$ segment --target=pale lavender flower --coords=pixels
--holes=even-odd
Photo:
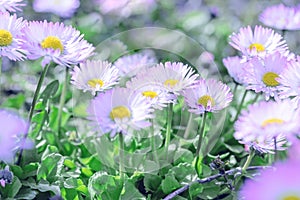
[[[299,131],[299,110],[296,110],[291,103],[290,100],[284,100],[286,101],[278,102],[271,101],[267,102],[263,101],[253,105],[249,105],[248,110],[243,110],[234,125],[235,131],[234,136],[240,143],[262,149],[262,151],[271,151],[275,149],[274,142],[275,137],[277,141],[277,150],[282,150],[281,146],[285,143],[284,139],[291,136]]]
[[[91,101],[87,111],[89,115],[89,117],[92,121],[92,125],[97,129],[98,129],[101,135],[109,132],[111,137],[115,137],[116,133],[131,134],[133,130],[137,130],[145,128],[151,125],[151,124],[148,120],[153,117],[151,113],[154,111],[151,108],[151,104],[148,103],[147,100],[140,95],[137,95],[136,92],[126,88],[114,88],[111,90],[109,90],[104,93],[99,93],[97,97]]]
[[[300,172],[299,174],[300,168],[300,162],[298,161],[289,160],[289,161],[281,163],[281,162],[275,164],[273,168],[266,169],[261,171],[261,174],[253,179],[248,179],[242,187],[239,193],[239,199],[248,200],[300,200]]]
[[[233,56],[235,57],[228,57],[223,59],[223,63],[227,70],[229,74],[234,80],[236,82],[242,85],[246,85],[245,81],[244,80],[245,69],[243,69],[247,66],[245,62],[238,56]]]
[[[260,26],[255,26],[253,31],[250,26],[240,28],[239,33],[234,33],[230,36],[230,40],[229,44],[236,49],[242,52],[242,54],[248,58],[254,56],[265,57],[265,56],[276,52],[280,52],[282,54],[286,53],[288,49],[286,42],[283,40],[282,36],[274,32],[274,30]]]
[[[44,21],[31,21],[28,26],[24,28],[24,39],[26,42],[22,47],[28,51],[27,58],[33,60],[43,58],[42,62],[42,66],[46,65],[52,61],[59,65],[66,66],[75,65],[84,61],[93,54],[94,47],[85,40],[83,38],[79,31],[75,29],[71,26],[66,26],[62,23],[56,23]]]
[[[18,60],[23,60],[27,57],[25,56],[26,52],[22,47],[23,43],[24,44],[22,29],[26,26],[27,22],[22,20],[24,19],[22,18],[17,18],[16,14],[12,15],[11,16],[8,12],[2,13],[0,11],[0,57],[6,57],[11,60],[17,61]]]
[[[266,100],[269,100],[270,97],[274,97],[278,101],[278,92],[280,84],[278,81],[278,79],[283,70],[287,65],[288,62],[286,57],[282,56],[279,52],[268,56],[263,59],[255,58],[251,59],[244,68],[247,72],[244,75],[244,80],[247,84],[247,88],[255,91],[256,93],[263,92]]]
[[[119,71],[119,70],[110,63],[106,61],[93,61],[87,60],[87,62],[80,64],[80,67],[76,66],[74,68],[72,72],[70,73],[72,74],[71,81],[72,84],[79,89],[85,91],[83,92],[90,91],[94,95],[99,91],[103,92],[104,91],[110,89],[115,85],[118,84],[119,76],[120,78]]]
[[[78,0],[38,0],[34,0],[33,5],[33,9],[37,12],[50,12],[55,14],[61,17],[72,17],[75,12],[79,7],[80,5],[80,1]]]
[[[23,0],[1,0],[0,3],[0,12],[7,12],[5,11],[11,12],[15,12],[20,11],[22,10],[18,7],[24,6],[27,4],[23,3]],[[0,21],[2,21],[1,19]]]
[[[196,80],[199,76],[193,68],[180,62],[166,62],[165,64],[161,63],[156,65],[156,66],[149,69],[146,69],[140,72],[138,76],[143,76],[146,82],[155,82],[164,85],[164,86],[167,90],[167,91],[177,95],[181,93],[186,89],[190,87],[195,83],[196,83]]]
[[[195,84],[190,88],[185,90],[183,94],[184,97],[187,104],[189,108],[189,111],[194,113],[197,114],[202,114],[205,112],[216,112],[221,110],[228,106],[229,104],[232,100],[233,96],[228,86],[219,81],[212,79],[204,80],[206,79],[201,79]]]
[[[23,136],[27,133],[28,129],[28,123],[24,120],[15,115],[5,110],[0,110],[0,128],[1,126],[0,135],[0,160],[10,163],[13,162],[15,154],[18,149],[25,148],[30,148],[30,141],[24,141]]]
[[[260,14],[259,19],[261,22],[267,26],[275,28],[281,30],[299,30],[300,28],[300,10],[299,6],[297,7],[289,7],[282,4],[278,4],[280,5],[275,5],[268,7]]]
[[[148,76],[146,75],[138,75],[138,76],[132,79],[131,81],[127,82],[126,87],[133,90],[137,92],[137,95],[139,95],[143,96],[154,109],[160,109],[160,110],[164,107],[165,107],[170,103],[174,102],[176,98],[176,96],[168,92],[168,90],[160,83],[152,81],[145,81],[145,76]]]
[[[289,61],[287,68],[286,67],[280,75],[278,81],[281,85],[279,87],[280,92],[279,93],[280,98],[282,98],[282,99],[291,97],[293,98],[292,101],[295,102],[295,106],[298,106],[300,102],[300,64],[299,62],[291,61],[290,63]]]

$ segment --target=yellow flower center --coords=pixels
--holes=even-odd
[[[288,197],[284,197],[283,200],[300,200],[300,197],[296,196],[286,196]]]
[[[200,104],[204,106],[205,107],[207,107],[209,102],[212,104],[210,105],[215,105],[214,99],[210,96],[209,95],[205,95],[201,97],[198,99],[198,104]]]
[[[142,95],[146,97],[154,98],[157,97],[158,94],[154,91],[146,91],[142,92]]]
[[[104,84],[104,82],[102,80],[98,79],[92,79],[88,81],[88,85],[93,88],[96,88],[98,84],[101,88]]]
[[[1,48],[3,46],[7,46],[11,44],[13,40],[13,36],[12,35],[9,31],[0,29],[0,44]]]
[[[57,50],[55,49],[60,49],[61,53],[64,49],[64,47],[61,41],[58,37],[54,36],[50,36],[46,37],[42,42],[41,45],[43,49],[51,48],[52,49]]]
[[[118,107],[114,107],[110,113],[111,120],[112,119],[118,118],[122,119],[125,118],[129,118],[131,116],[131,112],[130,111],[127,107],[123,106],[116,106]]]
[[[281,119],[277,118],[272,118],[264,121],[263,122],[261,126],[263,127],[263,128],[269,125],[274,124],[281,124],[285,122]]]
[[[258,43],[254,43],[250,45],[249,48],[251,50],[256,49],[257,52],[261,52],[265,51],[265,48],[262,44]]]
[[[279,77],[279,75],[273,72],[268,72],[264,74],[262,79],[263,83],[267,86],[272,86],[270,87],[278,86],[279,84],[279,82],[275,79]]]
[[[179,81],[175,79],[169,79],[165,81],[164,84],[166,86],[174,87]]]

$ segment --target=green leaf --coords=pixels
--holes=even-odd
[[[202,193],[203,189],[203,186],[202,185],[198,183],[196,183],[192,184],[189,188],[189,195],[190,199],[194,199],[198,194]]]
[[[197,173],[196,172],[194,168],[193,168],[191,164],[185,163],[180,163],[179,165],[174,167],[171,169],[170,169],[169,173],[172,171],[178,181],[181,182],[188,182],[192,181],[193,177],[195,177]]]
[[[37,175],[37,179],[39,180],[44,179],[50,181],[48,182],[53,182],[57,180],[60,178],[60,174],[63,167],[63,164],[64,160],[63,156],[57,153],[53,153],[47,156],[42,159],[42,162],[38,169]]]
[[[189,163],[193,163],[192,162],[194,158],[194,156],[192,152],[186,149],[180,148],[182,149],[178,149],[175,153],[174,160],[174,165],[179,165],[177,164],[185,162]]]
[[[71,160],[69,159],[65,159],[64,161],[64,165],[69,168],[72,169],[76,167],[75,163]]]
[[[13,198],[16,196],[22,186],[22,185],[18,177],[14,176],[12,183],[13,184],[7,184],[4,189],[1,186],[1,190],[3,190],[2,194],[6,194],[6,197]]]
[[[39,164],[37,163],[31,163],[27,165],[23,168],[24,172],[23,179],[24,177],[24,179],[29,177],[31,176],[35,176],[37,174],[37,170],[39,166]]]
[[[224,146],[229,150],[234,153],[239,154],[243,152],[244,150],[243,146],[239,145],[229,145],[225,143],[224,142]]]
[[[17,109],[21,109],[21,108],[24,104],[25,103],[25,99],[26,99],[24,94],[19,94],[17,95],[9,98],[4,101],[1,106],[6,107],[14,108]]]
[[[162,179],[160,176],[156,175],[149,174],[145,174],[144,181],[143,179],[146,190],[154,192],[157,191],[161,183]]]
[[[17,195],[16,197],[15,195],[15,199],[24,200],[31,200],[35,198],[38,193],[38,192],[29,188],[24,189],[22,188]]]
[[[141,200],[146,199],[138,190],[134,185],[132,182],[128,181],[124,184],[124,189],[121,196],[121,200]]]
[[[30,187],[31,189],[35,189],[40,191],[41,192],[48,192],[48,191],[52,192],[57,195],[58,194],[60,194],[60,189],[58,185],[53,184],[51,185],[48,181],[44,180],[42,180],[39,182],[37,184],[33,178],[29,178],[27,181],[23,181],[23,185],[26,186]]]
[[[88,177],[90,177],[94,174],[93,173],[89,168],[82,168],[81,170],[84,175]]]
[[[53,97],[56,93],[59,87],[59,83],[58,80],[55,80],[53,81],[47,85],[43,92],[41,93],[40,98],[43,99],[43,104],[46,105],[46,102]]]
[[[161,186],[162,184],[162,189],[165,194],[169,194],[170,193],[176,189],[177,189],[181,186],[173,174],[167,174],[164,180],[163,179]]]

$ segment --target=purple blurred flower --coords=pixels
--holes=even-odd
[[[6,57],[10,59],[15,61],[18,60],[23,60],[27,57],[25,56],[26,52],[22,47],[23,42],[24,44],[22,29],[26,26],[27,22],[22,20],[24,19],[22,18],[17,18],[16,14],[12,15],[11,16],[8,12],[2,13],[0,11],[0,57]]]
[[[33,9],[37,12],[50,12],[55,14],[61,17],[72,17],[73,15],[80,5],[80,1],[78,0],[38,0],[34,0],[33,5]]]
[[[242,60],[239,56],[235,56],[233,57],[228,57],[223,59],[223,63],[227,70],[229,74],[234,80],[236,82],[242,85],[246,85],[246,83],[244,80],[245,69],[244,68],[246,67],[246,63],[242,61]]]
[[[45,21],[35,21],[29,22],[28,26],[24,28],[24,39],[26,42],[22,47],[28,51],[27,58],[34,60],[43,57],[42,66],[46,65],[52,61],[59,65],[66,66],[75,65],[84,61],[93,54],[94,47],[85,40],[83,38],[79,31],[75,29],[71,26],[66,26],[62,23],[57,23],[49,22]]]
[[[300,63],[295,61],[291,61],[288,65],[287,68],[285,68],[279,77],[278,81],[280,82],[279,91],[280,89],[279,95],[282,99],[291,97],[293,98],[292,101],[295,102],[295,106],[298,106],[300,103]]]
[[[240,143],[252,146],[257,149],[261,149],[262,152],[267,151],[271,151],[275,149],[274,142],[275,137],[277,141],[277,150],[283,150],[282,146],[285,142],[284,139],[289,137],[299,131],[299,110],[296,110],[288,99],[281,102],[277,102],[271,101],[267,102],[263,101],[253,105],[249,105],[248,110],[243,110],[234,125],[235,131],[234,136]]]
[[[228,106],[229,104],[232,100],[233,96],[228,86],[219,81],[212,79],[204,80],[206,79],[201,79],[195,84],[190,88],[185,90],[183,94],[185,98],[185,100],[189,108],[190,108],[189,111],[198,114],[203,114],[205,111],[210,112],[216,112],[221,110]]]
[[[20,6],[25,6],[26,4],[21,2],[24,0],[1,0],[0,3],[0,12],[6,12],[6,11],[10,12],[14,12],[21,11]],[[2,21],[1,19],[0,21]]]
[[[152,113],[151,104],[148,103],[147,100],[140,95],[137,95],[136,92],[126,88],[114,88],[111,90],[109,90],[104,93],[99,93],[97,97],[91,101],[87,111],[91,120],[93,125],[99,130],[101,135],[106,133],[110,133],[110,137],[114,137],[117,133],[121,132],[124,134],[130,134],[133,130],[137,130],[142,129],[151,125],[148,119],[153,117],[151,113]]]
[[[28,123],[14,114],[4,110],[0,110],[0,128],[1,126],[0,135],[0,160],[7,162],[12,162],[14,159],[15,154],[18,149],[25,148],[30,148],[32,143],[28,140],[24,141],[23,136],[27,133],[28,129]]]
[[[139,71],[144,69],[145,68],[149,68],[157,64],[157,60],[151,51],[147,51],[143,52],[130,55],[123,56],[119,58],[114,62],[114,66],[118,68],[122,76],[131,77],[135,76]]]
[[[282,4],[271,6],[270,6],[263,11],[259,17],[259,20],[267,26],[282,30],[299,30],[300,28],[300,7],[288,7]]]
[[[261,26],[255,26],[254,30],[252,32],[251,26],[246,26],[248,27],[240,28],[240,29],[238,33],[234,33],[230,36],[230,40],[229,44],[236,49],[242,52],[243,55],[247,57],[251,57],[255,56],[264,57],[269,54],[271,54],[275,52],[279,52],[282,54],[286,53],[288,49],[286,42],[283,40],[282,36],[274,32],[274,30],[268,28],[264,28]]]
[[[269,55],[263,59],[255,58],[252,59],[247,63],[245,68],[246,72],[244,75],[244,82],[248,85],[246,89],[253,89],[256,93],[263,92],[266,100],[269,100],[270,97],[274,97],[278,101],[278,92],[280,84],[278,81],[279,77],[283,70],[288,64],[287,58],[283,56],[279,53]]]
[[[300,161],[293,161],[291,160],[284,163],[276,163],[274,166],[275,169],[272,168],[261,171],[261,175],[257,177],[253,180],[248,179],[242,187],[240,191],[240,199],[249,200],[300,200],[300,172],[299,174],[300,168]]]
[[[156,0],[96,0],[96,3],[99,4],[101,13],[114,15],[126,18],[127,17],[134,14],[142,14],[150,11],[154,8],[156,4]]]

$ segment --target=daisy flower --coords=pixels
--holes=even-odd
[[[138,53],[124,56],[118,59],[114,62],[114,65],[119,69],[122,76],[132,77],[136,75],[140,70],[147,68],[147,69],[151,67],[157,63],[157,61],[155,57],[153,56],[151,52],[141,52],[143,53]]]
[[[22,28],[24,28],[27,22],[22,19],[23,18],[19,18],[14,14],[15,15],[11,15],[8,13],[1,13],[0,11],[0,57],[7,57],[8,59],[16,61],[17,60],[23,60],[27,57],[25,56],[26,52],[22,47],[22,43],[23,45],[24,41],[22,38],[22,31],[21,33]]]
[[[299,30],[300,28],[300,8],[298,7],[288,7],[282,4],[271,6],[270,6],[263,11],[259,17],[259,20],[264,24],[271,27],[282,30]]]
[[[138,95],[133,91],[129,89],[123,88],[114,88],[114,89],[107,91],[104,93],[99,93],[99,95],[92,100],[87,110],[91,120],[93,121],[93,125],[99,129],[101,135],[106,133],[110,133],[110,136],[113,137],[118,133],[128,134],[132,132],[132,130],[137,130],[145,128],[151,125],[148,119],[153,117],[151,113],[153,111],[150,104],[142,96]]]
[[[119,70],[110,63],[106,61],[89,61],[89,60],[84,63],[80,64],[80,66],[81,67],[75,66],[72,72],[71,73],[72,77],[71,78],[71,83],[76,87],[79,89],[85,91],[83,92],[90,91],[94,95],[99,91],[104,91],[110,89],[115,85],[118,84],[119,76]]]
[[[29,141],[25,141],[22,139],[23,135],[27,133],[28,129],[28,123],[14,114],[4,110],[0,110],[0,125],[1,129],[0,134],[0,160],[4,161],[5,162],[13,162],[16,151],[21,148],[27,148],[31,145]]]
[[[247,27],[241,28],[238,33],[234,33],[230,36],[230,40],[229,44],[236,49],[240,51],[241,51],[244,56],[249,57],[258,56],[263,57],[269,54],[271,54],[275,52],[279,52],[283,54],[288,50],[287,43],[283,40],[282,36],[274,32],[274,30],[268,28],[264,28],[261,26],[255,26],[254,30],[253,32],[251,28],[252,27],[248,26]]]
[[[300,102],[300,63],[298,62],[290,62],[287,67],[283,71],[280,75],[278,81],[281,85],[279,87],[280,92],[279,93],[280,98],[285,99],[283,98],[293,97],[292,101],[295,102],[295,105],[298,106]]]
[[[146,70],[141,71],[136,77],[143,76],[146,82],[155,82],[164,85],[164,86],[167,90],[169,92],[173,93],[177,95],[183,91],[185,89],[192,86],[196,81],[197,77],[198,79],[199,74],[197,74],[193,68],[180,62],[176,63],[177,62],[167,62],[163,64],[162,63],[158,64],[154,67]]]
[[[23,46],[24,49],[28,50],[27,58],[34,60],[43,57],[42,66],[46,66],[48,64],[52,61],[59,65],[66,66],[75,65],[86,60],[90,55],[91,57],[94,47],[85,40],[83,38],[79,31],[70,26],[66,26],[62,23],[56,23],[44,21],[31,21],[28,26],[24,28],[24,39],[26,42]]]
[[[131,89],[136,92],[140,95],[147,99],[148,103],[152,105],[153,108],[162,110],[162,108],[167,106],[167,104],[173,102],[176,98],[173,94],[169,93],[163,85],[159,83],[155,82],[149,82],[145,81],[145,77],[143,76],[139,76],[134,78],[129,82],[127,82],[126,87]]]
[[[229,104],[232,100],[233,96],[228,86],[219,81],[212,79],[204,80],[206,79],[202,79],[191,88],[190,88],[184,91],[184,94],[185,100],[190,109],[188,110],[191,112],[197,114],[202,114],[205,112],[216,112],[221,110],[228,106]]]
[[[243,60],[238,56],[233,56],[235,57],[228,57],[223,59],[223,63],[227,70],[229,74],[234,80],[236,82],[242,85],[246,84],[244,80],[244,73],[245,73],[244,69],[246,65],[246,63],[241,61]]]
[[[282,141],[287,137],[295,133],[299,130],[299,110],[295,110],[289,99],[284,101],[280,102],[269,101],[269,102],[262,101],[257,104],[250,105],[247,110],[242,111],[234,125],[235,132],[234,137],[241,142],[240,143],[249,145],[257,148],[273,150],[272,147],[272,140],[277,137],[278,150],[282,144],[283,145]],[[281,141],[279,145],[278,141]]]
[[[55,14],[61,17],[72,17],[73,15],[80,5],[80,1],[78,0],[65,0],[61,1],[55,0],[46,0],[48,1],[42,0],[35,0],[33,3],[33,9],[37,12],[50,12]]]
[[[0,3],[0,12],[12,12],[21,11],[20,6],[25,6],[26,4],[21,2],[24,0],[1,0]]]
[[[300,169],[300,165],[299,161],[288,161],[283,163],[276,163],[274,166],[275,169],[271,168],[261,171],[261,174],[253,179],[246,180],[239,193],[240,199],[249,200],[299,200],[300,198],[300,175],[299,171]]]
[[[267,56],[266,58],[262,60],[258,58],[254,58],[250,60],[245,68],[246,71],[244,79],[247,84],[247,88],[255,91],[256,93],[263,92],[267,101],[270,97],[274,97],[278,101],[278,91],[280,84],[278,81],[278,79],[283,70],[287,65],[288,62],[286,57],[279,54],[281,53],[276,53]]]

